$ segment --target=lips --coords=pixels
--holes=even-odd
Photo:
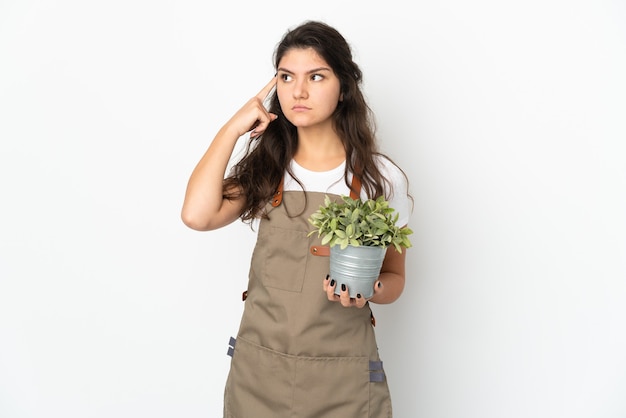
[[[306,111],[311,109],[307,107],[302,105],[296,105],[292,107],[292,110],[296,112],[301,112]]]

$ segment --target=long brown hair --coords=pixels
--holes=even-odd
[[[347,172],[355,173],[360,177],[363,188],[369,198],[375,198],[385,193],[390,194],[392,187],[388,180],[383,177],[374,159],[378,156],[390,159],[379,152],[376,143],[374,118],[361,90],[362,72],[352,58],[351,48],[344,38],[337,30],[325,23],[316,21],[308,21],[288,31],[277,46],[274,55],[274,65],[277,69],[281,59],[288,50],[295,48],[312,48],[328,63],[340,81],[340,87],[343,97],[332,116],[334,127],[342,141],[347,155],[344,180],[349,188]],[[260,216],[264,216],[264,207],[274,194],[286,171],[299,182],[291,170],[290,163],[297,149],[298,139],[296,127],[287,120],[283,113],[276,92],[270,98],[269,111],[278,115],[278,119],[271,123],[260,137],[247,143],[244,157],[233,167],[231,172],[224,182],[224,198],[233,199],[243,195],[246,201],[240,217],[244,221],[249,221]]]

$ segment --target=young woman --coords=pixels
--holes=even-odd
[[[307,236],[312,228],[307,219],[322,203],[325,196],[353,195],[366,199],[385,195],[399,214],[398,224],[405,226],[409,218],[408,182],[403,172],[377,149],[373,120],[361,90],[362,72],[353,61],[349,45],[337,30],[322,22],[309,21],[286,32],[275,52],[276,75],[221,128],[190,176],[182,211],[183,223],[196,230],[207,231],[223,227],[238,219],[248,222],[259,222],[257,243],[253,252],[244,311],[237,338],[231,340],[231,367],[225,390],[224,416],[228,418],[333,417],[392,417],[391,400],[376,342],[369,303],[392,303],[402,294],[405,280],[405,252],[388,249],[372,298],[368,300],[359,295],[351,299],[345,286],[335,295],[336,282],[328,274],[328,253],[315,235]],[[248,132],[250,138],[244,156],[227,175],[226,170],[237,140]],[[270,102],[268,111],[263,103],[267,98]]]

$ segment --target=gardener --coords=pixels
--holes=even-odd
[[[410,200],[406,176],[392,161],[378,151],[370,110],[361,91],[362,72],[353,61],[350,46],[339,32],[322,22],[309,21],[286,32],[275,52],[276,76],[222,126],[190,177],[182,211],[182,219],[191,229],[207,231],[223,227],[239,218],[245,222],[259,222],[257,243],[253,253],[243,315],[237,338],[231,340],[231,366],[225,390],[224,416],[228,418],[335,417],[390,417],[392,408],[386,379],[378,353],[369,302],[391,303],[399,297],[404,287],[406,252],[388,248],[372,299],[367,300],[360,295],[350,299],[347,287],[335,296],[335,280],[329,276],[328,249],[321,246],[318,236],[308,236],[312,228],[307,219],[323,202],[325,196],[350,195],[364,199],[385,195],[399,214],[398,224],[404,227],[408,223]],[[248,132],[250,137],[245,154],[227,175],[226,169],[237,140]],[[268,111],[263,104],[267,98],[270,102]]]

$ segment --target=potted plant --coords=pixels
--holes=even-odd
[[[388,247],[393,246],[400,254],[403,248],[408,248],[412,246],[408,236],[414,232],[409,227],[400,227],[396,225],[399,216],[383,196],[363,201],[342,195],[340,200],[333,200],[326,196],[323,205],[308,218],[315,229],[310,232],[309,236],[316,233],[321,237],[321,244],[330,246],[330,275],[337,283],[335,293],[339,295],[342,283],[347,285],[351,297],[361,294],[364,298],[370,298],[373,294],[373,286],[378,277]]]

